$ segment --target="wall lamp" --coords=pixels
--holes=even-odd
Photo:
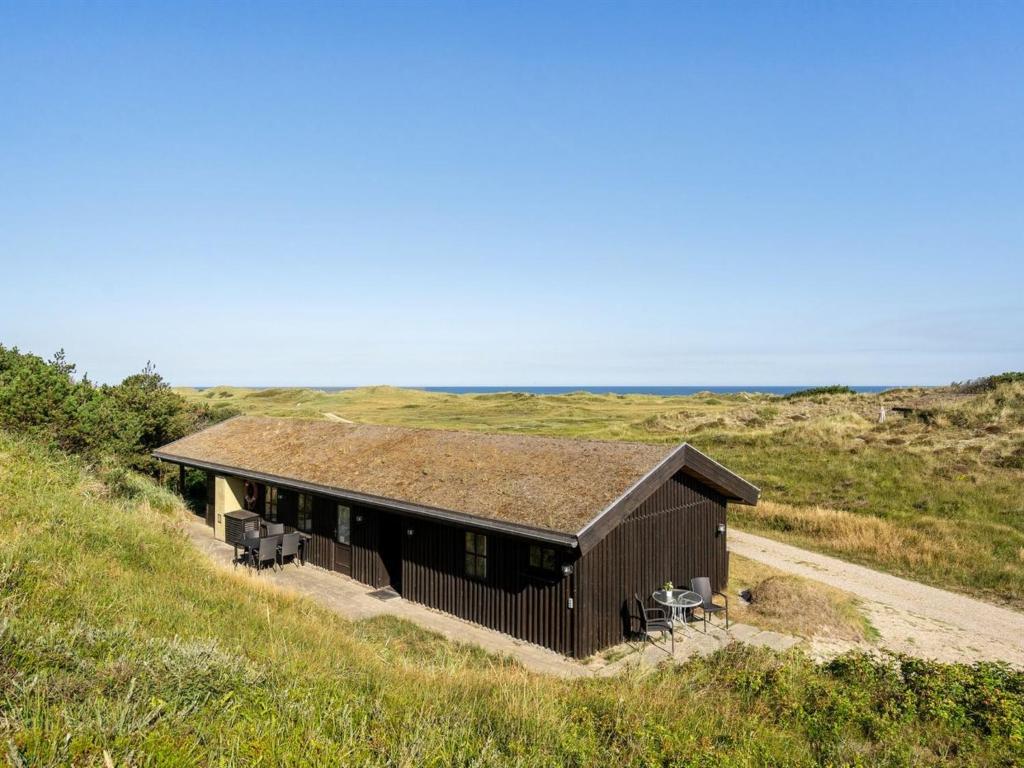
[[[408,528],[406,532],[409,537],[410,535],[410,537],[414,535],[414,529],[412,528]]]
[[[363,515],[359,514],[358,513],[355,517],[355,521],[358,522],[363,522]]]
[[[725,523],[718,523],[717,526],[717,534],[720,535],[724,535],[726,531],[726,527]]]
[[[566,564],[561,566],[561,571],[564,576],[568,576],[574,573],[574,566],[570,564]]]

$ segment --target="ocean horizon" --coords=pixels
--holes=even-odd
[[[706,392],[714,394],[729,394],[750,393],[784,395],[822,385],[711,385],[689,386],[635,385],[528,386],[504,385],[494,386],[401,386],[396,388],[455,394],[478,394],[519,393],[541,395],[552,395],[582,392],[593,394],[680,396]],[[252,389],[310,389],[328,392],[337,392],[361,388],[357,386],[257,386],[245,387]],[[907,385],[848,385],[857,393],[877,393]],[[214,388],[210,386],[201,386],[194,389],[203,390]]]

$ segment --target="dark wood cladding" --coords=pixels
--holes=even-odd
[[[384,567],[379,550],[379,534],[377,514],[358,507],[352,507],[351,546],[351,575],[353,579],[375,587],[387,586],[387,581]]]
[[[333,539],[334,529],[332,514],[333,506],[328,499],[314,498],[311,529],[307,532],[310,536],[305,554],[306,562],[329,570],[334,568],[334,543]]]
[[[759,497],[759,489],[688,444],[683,444],[578,533],[579,552],[584,555],[633,512],[641,504],[673,477],[683,474],[693,478],[699,483],[720,495],[724,501],[732,500],[755,506]]]
[[[352,569],[352,546],[334,542],[333,545],[334,549],[333,554],[333,569],[339,572],[347,575],[351,575]]]
[[[570,580],[558,573],[548,577],[531,574],[527,568],[529,544],[521,540],[483,532],[487,537],[487,578],[481,581],[465,575],[465,529],[418,521],[409,521],[403,532],[402,562],[402,597],[569,655],[572,647],[571,635]]]
[[[582,657],[621,641],[637,628],[633,596],[636,592],[649,603],[651,593],[669,579],[678,587],[688,587],[691,577],[708,575],[715,589],[721,588],[727,580],[727,556],[724,536],[717,533],[718,524],[725,523],[727,502],[720,494],[685,474],[678,473],[663,484],[579,560],[577,567],[577,629],[573,654]]]
[[[665,465],[653,472],[650,484],[627,492],[615,515],[607,515],[581,535],[578,549],[454,521],[426,518],[369,503],[279,487],[277,519],[289,529],[298,525],[298,493],[312,493],[310,539],[305,554],[307,563],[343,573],[374,588],[391,585],[405,598],[568,655],[584,657],[625,640],[637,627],[633,594],[638,592],[645,600],[667,580],[685,588],[693,576],[710,575],[714,589],[721,589],[728,579],[727,538],[716,530],[726,521],[727,496],[713,484],[693,476],[690,467]],[[487,577],[479,580],[467,574],[466,534],[468,530],[487,537]],[[334,536],[339,502],[350,506],[351,545],[337,543]],[[542,572],[530,564],[530,547],[543,547],[555,553],[553,570]],[[208,512],[212,518],[214,503],[214,474],[208,474]],[[263,516],[266,487],[260,482],[254,507]],[[716,465],[705,468],[709,475],[717,471]]]

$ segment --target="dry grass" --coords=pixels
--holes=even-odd
[[[163,447],[162,451],[180,458],[198,460],[318,483],[322,485],[570,533],[576,532],[658,464],[672,449],[635,443],[484,434],[451,430],[432,430],[299,419],[237,417]]]
[[[0,480],[5,505],[0,518],[0,744],[11,765],[51,766],[368,765],[393,766],[479,766],[708,765],[707,754],[720,766],[949,765],[949,744],[957,744],[957,765],[1010,765],[1019,756],[1020,678],[993,667],[883,666],[861,656],[820,668],[798,653],[783,655],[735,647],[706,660],[608,679],[562,680],[532,675],[522,667],[390,617],[351,623],[313,603],[217,569],[177,531],[179,502],[136,477],[122,477],[116,484],[133,499],[109,492],[78,464],[0,434]]]
[[[998,526],[986,521],[955,521],[919,514],[912,526],[900,521],[820,507],[796,507],[763,501],[757,508],[732,508],[735,522],[748,530],[765,533],[794,544],[818,549],[851,561],[872,565],[884,562],[886,569],[899,575],[919,578],[921,574],[960,574],[967,579],[973,579],[973,591],[987,593],[988,597],[997,601],[1021,605],[1021,595],[990,589],[988,584],[1019,579],[1024,560],[1021,556],[1021,533],[1010,526]],[[1006,562],[1016,554],[1017,563]],[[1003,551],[1007,546],[1014,547],[1008,554]]]
[[[842,640],[863,641],[874,639],[876,633],[859,607],[859,602],[853,595],[825,585],[785,573],[732,553],[730,557],[730,578],[727,592],[730,600],[731,618],[736,621],[779,632],[798,635],[806,638],[819,637]],[[746,606],[737,596],[742,590],[751,590],[752,602]]]
[[[868,627],[854,606],[807,580],[789,575],[771,577],[755,585],[751,590],[751,600],[750,611],[760,617],[761,621],[775,623],[788,628],[789,632],[806,637],[818,636],[839,639],[860,641],[868,638]]]

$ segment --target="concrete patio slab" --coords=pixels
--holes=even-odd
[[[233,566],[234,547],[213,538],[209,528],[199,521],[188,521],[184,529],[193,544],[219,566],[245,576],[255,584],[269,584],[291,593],[305,596],[348,619],[359,620],[381,615],[392,615],[409,620],[454,641],[476,645],[491,653],[512,657],[531,671],[563,677],[581,677],[593,674],[594,670],[583,664],[544,648],[399,598],[383,601],[370,595],[375,589],[344,576],[311,565],[299,566],[290,564],[280,570],[264,570],[258,574],[249,569]]]
[[[693,623],[676,627],[675,652],[671,655],[648,642],[633,642],[605,652],[584,663],[566,657],[547,649],[398,597],[383,601],[370,594],[377,590],[342,575],[310,565],[303,566],[291,565],[279,570],[266,570],[258,574],[243,567],[233,565],[234,547],[214,538],[209,528],[199,520],[188,520],[184,526],[186,534],[197,549],[205,554],[219,567],[236,573],[254,585],[267,585],[315,600],[318,604],[350,620],[361,620],[383,615],[391,615],[408,620],[454,641],[476,645],[493,654],[512,657],[530,671],[566,678],[613,675],[627,669],[652,670],[665,663],[679,664],[696,655],[709,655],[733,642],[742,641],[783,650],[801,642],[799,638],[761,630],[742,624],[731,625],[729,630],[710,623],[705,633],[702,624]]]

